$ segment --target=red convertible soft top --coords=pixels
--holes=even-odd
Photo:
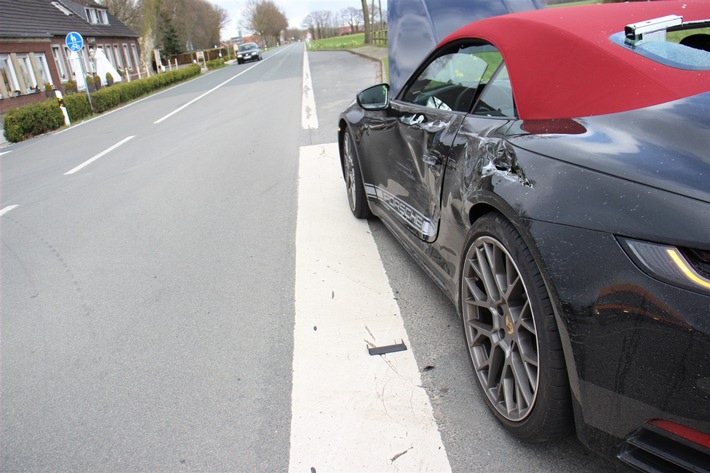
[[[443,40],[441,44],[465,38],[479,38],[490,42],[500,50],[506,62],[520,118],[525,119],[571,118],[614,113],[655,105],[710,91],[710,71],[682,70],[653,61],[612,42],[609,37],[615,33],[623,32],[626,25],[670,15],[682,16],[684,22],[710,19],[710,2],[689,0],[590,5],[547,9],[494,17],[474,22],[456,31]]]

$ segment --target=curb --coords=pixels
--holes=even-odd
[[[318,49],[316,50],[307,50],[307,52],[311,52],[328,51],[330,52],[335,51],[339,51],[348,52],[359,56],[366,59],[379,63],[380,67],[375,80],[379,83],[385,82],[386,73],[384,61],[375,57],[368,55],[362,53],[354,50],[348,49]]]
[[[377,82],[381,83],[385,82],[386,73],[385,68],[385,64],[383,60],[352,50],[344,50],[359,56],[379,63],[380,65],[380,69],[377,75]]]

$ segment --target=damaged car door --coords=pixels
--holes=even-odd
[[[471,48],[457,46],[432,57],[405,87],[395,100],[388,103],[381,121],[372,121],[365,132],[367,136],[363,143],[363,154],[368,157],[369,175],[364,176],[364,186],[369,198],[378,202],[394,220],[425,242],[435,242],[438,233],[443,183],[447,159],[459,129],[471,107],[483,78],[490,65],[472,52]]]

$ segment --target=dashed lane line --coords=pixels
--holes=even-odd
[[[102,157],[118,148],[135,137],[135,134],[124,139],[91,158],[78,166],[65,173],[65,175],[70,175],[75,173],[97,160]]]

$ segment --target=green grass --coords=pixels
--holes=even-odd
[[[315,40],[311,41],[309,49],[314,50],[328,50],[347,49],[351,49],[364,46],[364,32],[351,35],[334,37],[330,38]]]
[[[684,38],[692,34],[696,34],[700,33],[705,34],[710,34],[710,28],[695,28],[691,30],[687,30],[672,32],[667,33],[667,41],[672,42],[678,43]]]

